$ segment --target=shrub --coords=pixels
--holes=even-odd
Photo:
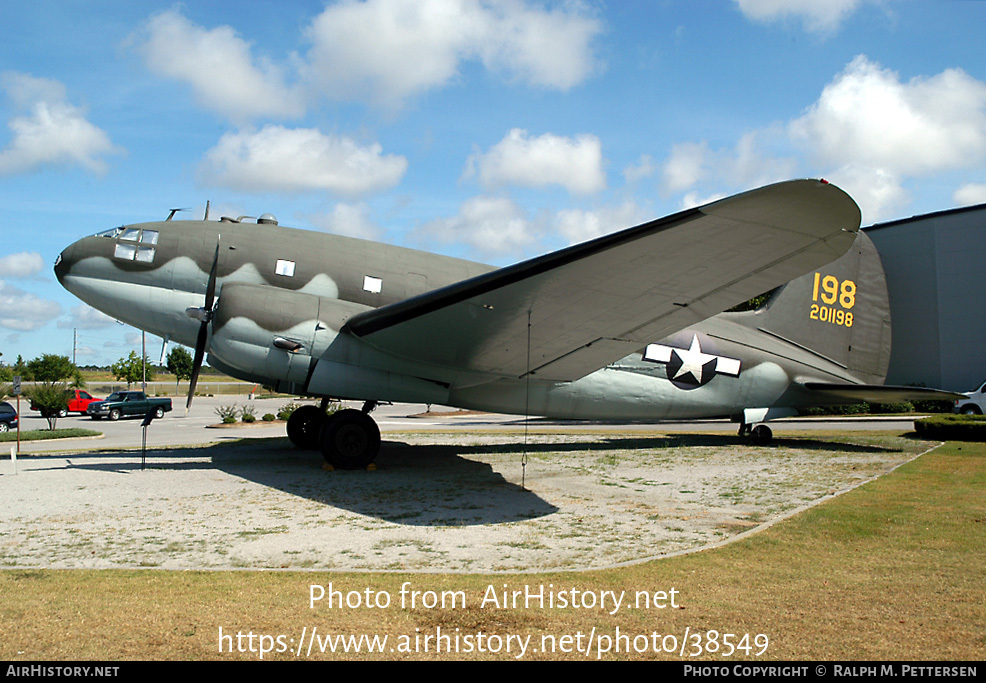
[[[941,440],[976,441],[981,442],[986,441],[986,416],[952,415],[937,415],[915,421],[915,430],[919,436]]]
[[[889,414],[910,413],[914,412],[914,405],[907,401],[895,403],[873,403],[869,404],[869,413],[874,414]]]
[[[236,422],[240,413],[239,409],[234,403],[233,405],[219,406],[215,409],[215,413],[219,416],[224,424],[231,424]]]
[[[278,419],[283,420],[288,420],[295,410],[300,406],[296,403],[292,402],[281,407],[277,415]]]
[[[241,420],[245,423],[252,423],[256,420],[255,411],[255,407],[250,405],[246,405],[240,410],[241,416]]]
[[[275,415],[271,413],[267,413],[263,415],[262,420],[266,422],[271,422],[277,419]]]

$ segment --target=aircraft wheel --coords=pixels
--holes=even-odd
[[[363,469],[373,462],[379,451],[381,440],[379,429],[374,420],[361,411],[352,409],[339,410],[327,418],[320,436],[320,443],[323,456],[329,464],[338,469]]]
[[[326,418],[325,412],[317,406],[306,405],[298,408],[292,413],[287,422],[287,434],[292,443],[297,447],[304,450],[313,450],[319,447],[319,434]]]
[[[770,443],[772,439],[772,430],[765,425],[760,424],[753,428],[751,432],[751,436],[755,444],[760,445],[765,445]]]

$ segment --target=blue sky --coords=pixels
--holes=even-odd
[[[283,225],[365,237],[502,265],[753,187],[793,177],[824,177],[846,189],[862,207],[864,225],[986,201],[986,56],[981,52],[986,3],[973,1],[863,0],[580,1],[378,0],[328,2],[151,2],[43,0],[0,7],[0,170],[0,203],[5,213],[0,268],[0,361],[51,353],[71,355],[76,330],[78,363],[106,364],[140,347],[140,334],[86,307],[58,286],[50,269],[59,250],[79,237],[117,225],[163,219],[173,207],[191,207],[182,217],[199,218],[211,200],[211,216],[275,214]],[[153,338],[148,355],[157,357],[161,341]]]

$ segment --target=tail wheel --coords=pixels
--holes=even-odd
[[[347,409],[339,411],[328,417],[322,429],[319,441],[323,456],[329,464],[338,469],[363,469],[372,463],[379,451],[381,440],[379,429],[374,420],[360,410]]]
[[[287,422],[287,433],[289,438],[296,447],[305,450],[313,450],[319,447],[319,434],[327,416],[321,408],[311,405],[306,405],[296,409],[290,416]]]

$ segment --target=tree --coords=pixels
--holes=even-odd
[[[131,351],[128,357],[120,359],[112,365],[111,370],[116,379],[126,381],[129,389],[135,383],[140,382],[145,376],[148,381],[153,380],[154,373],[153,368],[148,361],[146,356],[142,359],[135,351]]]
[[[47,419],[50,431],[55,429],[57,418],[66,413],[68,406],[67,387],[64,380],[76,374],[78,370],[68,357],[54,354],[45,354],[24,364],[22,358],[18,357],[17,366],[26,371],[36,383],[34,387],[25,392],[31,400],[32,407],[40,411],[42,417]]]
[[[65,384],[60,382],[43,382],[36,385],[27,392],[33,409],[37,409],[47,421],[51,431],[55,430],[57,418],[62,415],[67,413],[68,405],[68,395]]]
[[[20,376],[23,381],[33,381],[34,379],[33,375],[28,366],[24,361],[21,355],[18,355],[16,362],[12,367],[12,374],[15,376]]]
[[[178,391],[178,386],[181,380],[188,380],[191,378],[193,362],[192,355],[183,347],[177,346],[169,352],[167,359],[167,369],[176,376],[176,394]]]
[[[76,367],[67,356],[63,356],[51,354],[45,354],[40,357],[33,359],[27,363],[27,367],[33,376],[34,381],[46,383],[56,383],[73,376],[77,371]]]

